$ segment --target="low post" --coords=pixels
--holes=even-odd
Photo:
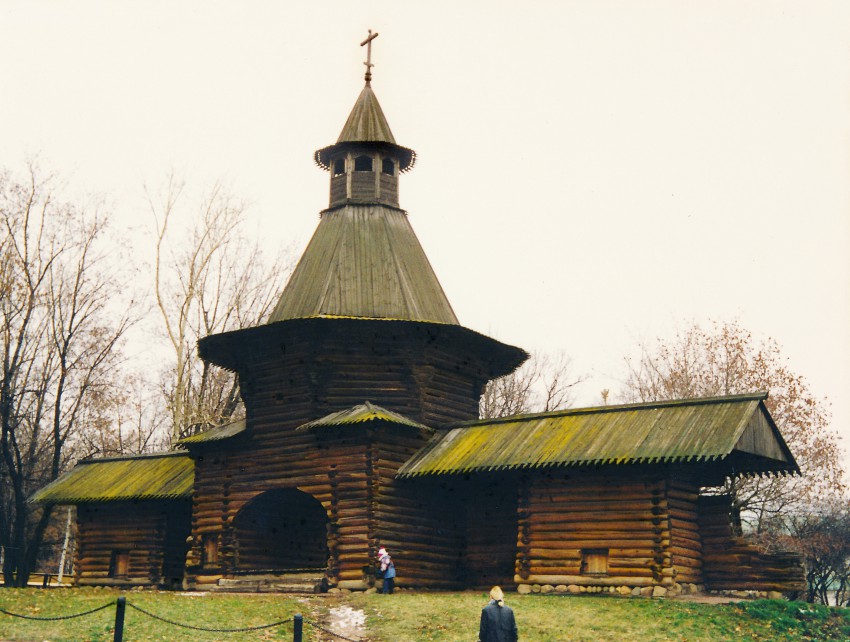
[[[293,642],[302,642],[303,618],[301,614],[296,614],[293,619],[293,634],[294,632]]]
[[[123,642],[123,633],[124,619],[126,607],[126,598],[122,596],[117,599],[115,619],[115,626],[113,642]]]

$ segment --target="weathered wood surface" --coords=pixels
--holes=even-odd
[[[515,581],[523,583],[552,582],[585,585],[622,585],[639,586],[672,582],[675,572],[670,551],[671,533],[665,481],[653,478],[639,479],[614,476],[606,478],[591,474],[561,474],[549,476],[542,474],[530,478],[521,488],[519,502],[518,556]],[[604,575],[587,573],[582,568],[583,551],[603,550],[607,552],[607,571]]]
[[[802,590],[806,587],[801,557],[793,553],[766,554],[745,538],[733,533],[731,516],[733,510],[729,495],[702,497],[699,506],[699,520],[703,541],[703,574],[707,587],[713,590],[754,590],[788,592]]]
[[[677,475],[668,481],[666,493],[667,497],[666,504],[670,522],[671,540],[669,548],[677,582],[701,585],[703,581],[702,569],[703,563],[702,539],[699,530],[699,514],[698,507],[699,487],[696,482],[681,475]]]
[[[278,354],[271,352],[253,360],[249,374],[243,374],[243,395],[248,413],[248,429],[235,449],[226,443],[213,443],[192,448],[197,463],[193,515],[192,547],[187,563],[191,582],[198,586],[208,584],[207,579],[245,567],[246,554],[260,562],[281,562],[280,556],[262,551],[273,543],[270,538],[254,534],[250,543],[234,526],[241,511],[261,494],[279,488],[296,488],[314,498],[327,514],[327,576],[331,584],[350,587],[365,586],[371,581],[378,544],[389,547],[398,569],[397,584],[458,586],[458,561],[462,551],[463,525],[446,523],[444,506],[418,484],[400,484],[393,477],[400,466],[425,444],[430,435],[414,430],[388,426],[380,430],[358,425],[329,429],[294,430],[308,421],[368,401],[427,424],[470,419],[477,415],[477,400],[485,379],[485,366],[443,344],[422,345],[421,327],[411,337],[382,337],[375,332],[382,327],[380,322],[368,329],[369,337],[331,332],[326,336],[292,337]],[[221,539],[217,566],[202,567],[202,539],[212,534]]]
[[[75,566],[75,580],[78,585],[147,586],[171,587],[180,585],[186,548],[186,538],[189,534],[188,507],[184,505],[176,506],[174,502],[145,501],[141,502],[117,502],[112,504],[82,505],[78,507],[78,539]],[[129,553],[129,566],[125,577],[110,577],[114,551],[125,551]]]

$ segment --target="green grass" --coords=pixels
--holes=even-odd
[[[515,610],[522,640],[538,642],[672,641],[711,642],[722,640],[775,642],[818,641],[842,641],[850,639],[850,611],[782,601],[759,601],[717,605],[673,600],[628,599],[615,597],[508,594],[507,601]],[[309,597],[273,595],[204,595],[140,591],[125,593],[128,602],[166,619],[208,628],[234,628],[260,625],[291,618],[297,612],[307,620],[329,628],[328,610],[341,604],[365,611],[367,618],[366,638],[374,642],[463,642],[476,640],[479,613],[487,598],[483,592],[439,593],[402,591],[391,596],[359,594]],[[115,607],[81,618],[56,622],[24,620],[0,614],[0,639],[12,641],[112,642]],[[43,618],[77,613],[114,602],[120,593],[107,590],[77,589],[0,589],[0,609]],[[127,608],[124,639],[128,642],[176,640],[211,641],[292,640],[292,623],[266,630],[241,633],[211,633],[178,628]],[[304,627],[304,642],[321,642],[333,639],[308,625]]]

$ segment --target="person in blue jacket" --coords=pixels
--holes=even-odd
[[[505,606],[503,592],[499,586],[494,586],[489,593],[490,603],[482,610],[480,622],[479,637],[479,642],[518,642],[518,631],[513,611],[510,607]]]
[[[382,593],[387,594],[392,594],[393,592],[396,574],[395,568],[391,557],[382,545],[378,552],[378,558],[380,565],[381,576],[383,577],[383,588]]]

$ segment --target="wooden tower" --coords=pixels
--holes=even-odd
[[[260,573],[276,575],[321,571],[328,584],[358,589],[369,584],[369,566],[379,543],[393,547],[407,583],[450,586],[459,535],[440,521],[441,506],[429,506],[428,494],[398,484],[393,475],[443,425],[477,418],[480,394],[488,380],[509,373],[527,357],[526,352],[461,327],[409,223],[407,212],[399,208],[399,175],[413,167],[416,153],[397,144],[373,90],[368,72],[365,84],[336,143],[315,152],[315,162],[330,173],[330,202],[268,321],[261,326],[205,337],[199,344],[202,359],[237,373],[247,414],[244,425],[226,427],[183,440],[195,461],[195,488],[187,576],[191,585],[203,587]]]

